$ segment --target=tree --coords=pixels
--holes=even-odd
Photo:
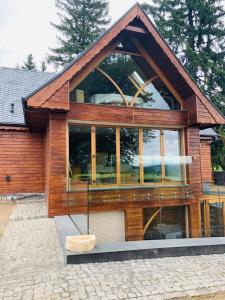
[[[162,35],[167,41],[177,56],[181,61],[198,84],[206,94],[221,111],[225,114],[225,31],[224,20],[225,12],[222,1],[218,0],[153,0],[153,5],[146,4],[142,5],[145,11],[153,16],[157,27]],[[215,168],[225,170],[224,155],[225,157],[225,128],[222,126],[217,129],[220,138],[212,144],[212,161]]]
[[[43,60],[41,63],[41,67],[40,68],[42,72],[45,72],[47,70],[47,66],[45,61]]]
[[[225,31],[224,20],[225,12],[223,8],[222,1],[218,0],[153,0],[153,5],[144,4],[143,7],[147,13],[152,15],[155,21],[157,27],[162,35],[168,42],[175,53],[193,77],[209,97],[213,98],[218,96],[223,89],[225,94],[225,88],[220,86],[225,85],[224,80],[225,73],[224,69],[225,61]]]
[[[36,63],[34,62],[34,58],[32,54],[28,54],[28,55],[25,61],[24,62],[23,66],[22,64],[22,69],[27,70],[36,70]]]
[[[60,24],[51,24],[57,29],[60,34],[58,37],[59,47],[51,49],[53,54],[48,57],[48,62],[53,63],[57,66],[61,66],[71,61],[73,57],[77,55],[90,45],[105,29],[105,27],[109,24],[110,20],[108,16],[108,0],[56,0],[56,6],[59,10],[58,15],[60,19]]]

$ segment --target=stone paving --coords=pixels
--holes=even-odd
[[[40,202],[22,203],[18,203],[17,201],[17,204],[11,216],[10,215],[10,220],[16,221],[20,220],[35,219],[43,218],[47,218],[47,211],[46,206],[44,202]]]
[[[53,219],[41,218],[37,219],[24,219],[17,221],[11,221],[8,225],[4,235],[0,240],[0,300],[18,299],[29,300],[47,299],[51,300],[62,299],[88,299],[93,300],[124,299],[136,299],[143,300],[152,299],[156,300],[171,299],[189,299],[193,296],[203,296],[204,300],[208,294],[217,294],[217,299],[225,299],[225,255],[215,255],[205,256],[136,260],[131,261],[72,265],[65,266]],[[26,211],[30,217],[35,215],[35,206],[28,203],[26,209],[15,207],[17,211]],[[37,215],[40,210],[36,209]]]

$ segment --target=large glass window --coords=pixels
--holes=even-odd
[[[86,126],[81,126],[75,125],[77,126],[69,126],[69,164],[70,184],[73,189],[73,185],[83,181],[88,182],[91,178],[91,128]]]
[[[160,134],[160,130],[148,129],[143,129],[143,155],[144,177],[144,182],[154,182],[161,181],[162,177],[162,164],[161,159]]]
[[[116,129],[114,128],[109,128],[97,127],[96,130],[96,180],[97,184],[111,184],[116,183]]]
[[[89,126],[69,125],[69,174],[71,186],[76,183],[83,181],[90,182],[95,185],[110,185],[115,184],[120,185],[139,184],[143,185],[152,184],[173,184],[178,182],[182,182],[185,177],[185,168],[182,164],[182,159],[180,145],[180,131],[169,129],[139,128],[117,127]]]
[[[121,179],[121,183],[123,184],[138,183],[140,179],[139,162],[139,136],[138,129],[136,128],[121,128],[120,133],[120,157]]]
[[[165,166],[165,180],[168,181],[181,181],[182,179],[181,163],[180,152],[180,132],[177,130],[164,130],[164,146]]]
[[[148,208],[144,209],[144,221],[145,229],[144,238],[145,240],[166,239],[177,239],[186,237],[186,227],[185,220],[187,220],[185,216],[185,206],[171,206],[173,207],[168,207]]]
[[[80,83],[74,88],[70,94],[70,100],[79,103],[84,103],[108,105],[124,106],[150,109],[173,110],[181,110],[180,104],[164,83],[142,56],[134,59],[129,55],[114,54],[108,57],[97,67]]]
[[[224,207],[223,209],[224,203],[220,202],[216,202],[218,203],[211,203],[207,204],[209,205],[210,223],[210,236],[213,237],[217,237],[224,236],[224,224],[223,215]]]

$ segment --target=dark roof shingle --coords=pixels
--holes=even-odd
[[[39,87],[55,76],[55,73],[47,73],[35,71],[31,71],[12,68],[0,67],[0,124],[17,125],[23,125],[25,124],[23,111],[22,98],[26,96]]]

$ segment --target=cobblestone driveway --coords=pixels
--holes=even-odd
[[[17,207],[14,213],[19,221],[11,221],[6,229],[5,234],[0,240],[0,299],[47,299],[51,300],[58,299],[139,299],[184,299],[189,299],[193,296],[225,292],[225,255],[218,255],[140,260],[94,264],[63,266],[63,259],[53,219],[41,218],[21,220],[18,215],[18,211],[23,212],[23,208],[26,212],[26,219],[30,208],[34,217],[34,205],[27,204],[23,207]],[[36,209],[39,215],[42,210],[40,202]],[[222,295],[215,299],[225,299]]]

